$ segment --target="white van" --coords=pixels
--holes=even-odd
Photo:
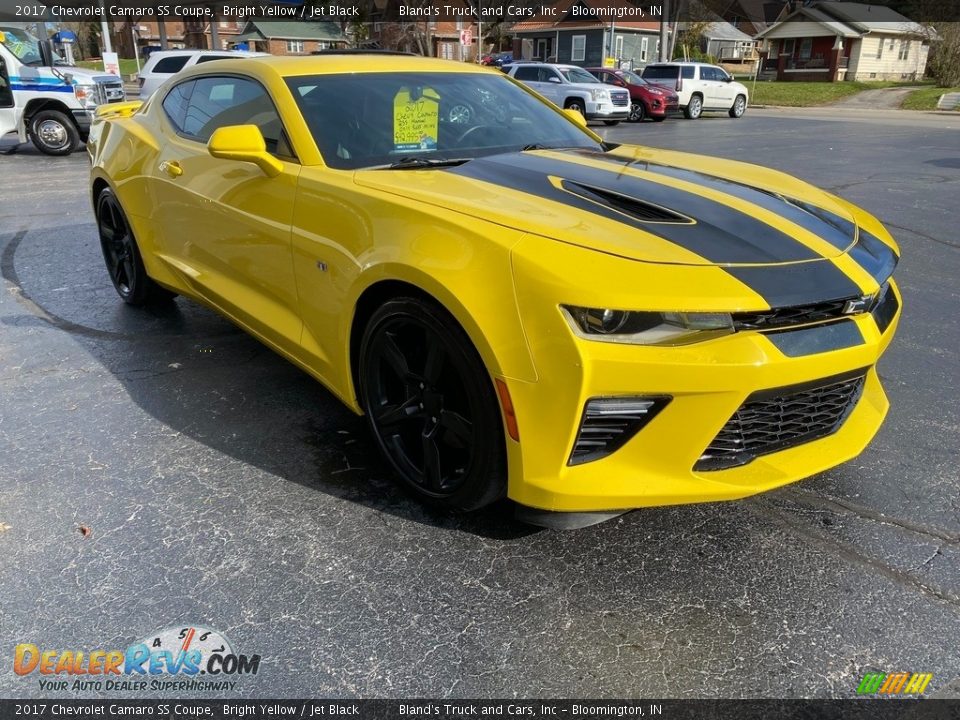
[[[140,100],[146,100],[164,82],[173,75],[182,70],[199,63],[228,58],[264,56],[269,53],[244,51],[199,50],[161,50],[151,52],[148,59],[139,74],[140,94]]]

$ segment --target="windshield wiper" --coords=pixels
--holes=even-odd
[[[468,162],[470,158],[440,159],[432,159],[421,157],[411,156],[409,157],[404,157],[388,165],[377,168],[386,170],[401,169],[414,169],[457,166]]]

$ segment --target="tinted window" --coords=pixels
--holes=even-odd
[[[575,147],[599,150],[601,146],[576,124],[501,76],[458,72],[381,72],[289,77],[287,83],[328,166],[345,169],[383,166],[407,157],[444,160],[463,160],[517,150],[533,144],[551,147]]]
[[[539,67],[522,66],[517,69],[514,75],[515,79],[522,81],[538,81],[540,77]]]
[[[642,77],[655,80],[659,79],[664,80],[676,80],[678,76],[678,66],[670,65],[664,66],[648,66],[643,71]]]
[[[190,56],[173,56],[161,58],[151,72],[161,74],[173,74],[181,70],[185,65]]]
[[[580,68],[574,67],[572,68],[565,68],[560,71],[567,79],[568,81],[576,83],[598,83],[599,81],[592,75],[588,72]]]
[[[681,73],[682,78],[687,79],[693,79],[695,76],[695,66],[681,66],[682,75]]]
[[[171,122],[178,131],[182,132],[184,120],[190,96],[194,83],[193,81],[189,81],[178,84],[171,89],[163,100],[163,108]]]
[[[284,137],[280,118],[269,96],[259,84],[247,79],[235,77],[203,77],[195,81],[181,129],[184,134],[201,142],[207,142],[216,129],[226,126],[252,124],[260,129],[269,152],[286,156],[292,155]]]
[[[203,55],[198,58],[196,62],[198,64],[218,60],[230,59],[230,56],[214,55]]]

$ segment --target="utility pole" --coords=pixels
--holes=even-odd
[[[668,25],[670,9],[670,0],[663,0],[662,5],[663,16],[660,25],[660,34],[658,60],[661,62],[666,62],[670,60],[667,54],[668,36]]]
[[[100,0],[99,4],[102,12],[100,26],[101,24],[101,31],[103,52],[112,52],[112,41],[110,35],[110,31],[108,23],[106,19],[106,12],[104,0]]]

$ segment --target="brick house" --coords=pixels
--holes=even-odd
[[[863,80],[912,80],[923,78],[929,49],[927,29],[887,7],[845,2],[815,2],[808,6],[802,6],[757,35],[765,44],[764,72],[781,80],[818,81]]]
[[[306,55],[319,50],[347,47],[348,39],[337,22],[325,21],[290,21],[286,22],[249,20],[245,23],[242,31],[235,36],[234,41],[247,43],[249,50],[265,52],[275,55]]]

